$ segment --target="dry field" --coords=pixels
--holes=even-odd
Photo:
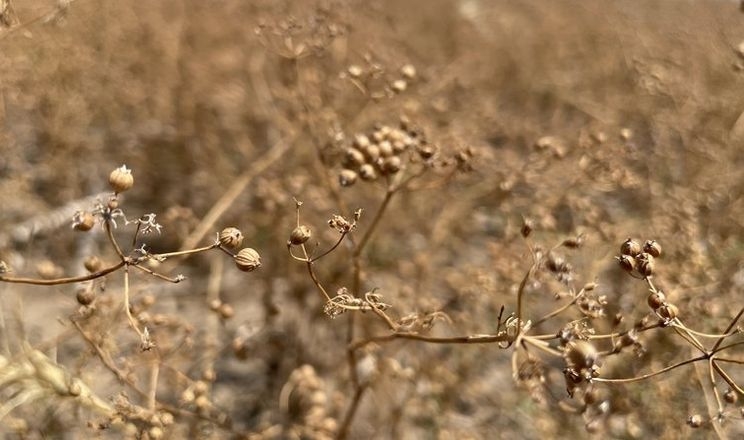
[[[744,338],[740,333],[744,303],[744,8],[730,1],[634,0],[188,1],[0,0],[0,438],[136,438],[347,439],[740,438],[744,433]]]

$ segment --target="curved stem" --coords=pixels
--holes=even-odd
[[[29,278],[21,278],[0,276],[0,281],[4,282],[37,285],[52,285],[67,284],[87,281],[102,277],[119,269],[125,265],[125,261],[120,261],[120,262],[112,266],[90,274],[82,276],[62,278],[48,280]]]
[[[672,370],[682,366],[707,359],[709,357],[706,355],[702,355],[697,357],[693,358],[668,366],[658,371],[631,378],[610,379],[608,378],[596,378],[592,379],[593,381],[607,383],[630,383],[639,381],[654,377]]]

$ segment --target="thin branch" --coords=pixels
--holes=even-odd
[[[0,281],[5,282],[38,285],[54,285],[67,284],[87,281],[102,277],[119,269],[125,265],[125,261],[121,261],[112,266],[93,273],[82,276],[53,279],[49,280],[29,278],[18,278],[14,277],[0,276]]]

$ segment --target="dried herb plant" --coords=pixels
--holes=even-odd
[[[260,255],[252,248],[239,249],[243,241],[242,231],[233,227],[226,228],[216,235],[213,243],[199,248],[170,252],[151,252],[146,241],[148,237],[162,232],[163,226],[156,222],[156,214],[145,214],[134,220],[128,219],[121,205],[121,194],[133,188],[134,178],[130,169],[122,165],[110,173],[108,182],[113,192],[104,200],[100,200],[88,211],[77,211],[72,218],[72,229],[86,234],[97,226],[103,229],[108,243],[117,262],[105,265],[99,257],[91,255],[83,262],[89,274],[70,277],[56,276],[57,269],[40,270],[41,279],[15,276],[7,263],[0,262],[0,282],[41,286],[77,285],[76,299],[81,307],[69,318],[71,326],[88,345],[98,359],[128,391],[137,393],[138,398],[132,400],[124,390],[112,403],[98,396],[80,379],[73,376],[39,350],[26,344],[16,358],[4,359],[0,375],[3,379],[0,389],[17,388],[13,398],[3,406],[3,417],[16,407],[47,398],[51,395],[74,400],[78,405],[92,409],[102,419],[98,423],[99,429],[118,428],[130,435],[160,438],[179,415],[203,420],[218,426],[227,427],[225,416],[209,401],[207,381],[190,381],[184,372],[173,371],[189,384],[184,393],[197,386],[202,390],[192,398],[185,398],[178,406],[159,400],[158,381],[161,369],[170,369],[168,359],[179,352],[192,329],[190,324],[178,322],[177,318],[163,315],[148,316],[147,311],[157,300],[154,295],[147,295],[133,302],[130,284],[131,272],[135,270],[161,281],[176,284],[186,280],[183,275],[169,276],[158,271],[157,266],[167,261],[215,250],[228,254],[240,271],[251,272],[260,267]],[[140,352],[152,353],[145,359],[149,382],[144,390],[133,377],[136,368],[119,365],[111,348],[110,334],[122,311],[131,330],[138,336]],[[122,299],[98,298],[104,291],[107,282],[119,271],[123,276]],[[159,345],[151,327],[172,326],[183,340]],[[126,243],[116,238],[119,228],[133,228],[132,236]],[[226,319],[232,316],[228,304],[219,303],[213,308]],[[193,404],[195,409],[186,408]]]

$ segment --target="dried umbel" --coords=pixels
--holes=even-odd
[[[73,229],[80,231],[88,231],[94,227],[95,223],[95,218],[91,212],[85,211],[77,211],[73,216],[73,223],[72,225]]]
[[[220,245],[229,249],[235,249],[241,246],[243,240],[243,236],[242,232],[238,229],[234,227],[229,227],[222,230],[219,235],[219,241]]]
[[[293,229],[290,234],[290,238],[289,242],[293,245],[300,245],[306,243],[312,236],[310,228],[304,225],[300,225]]]
[[[120,193],[126,191],[132,187],[134,182],[133,177],[130,170],[124,164],[110,173],[109,178],[109,183],[111,187],[115,193]]]
[[[257,269],[261,266],[259,253],[255,250],[251,248],[243,248],[234,258],[236,265],[240,270],[245,272],[249,272],[253,271]]]

